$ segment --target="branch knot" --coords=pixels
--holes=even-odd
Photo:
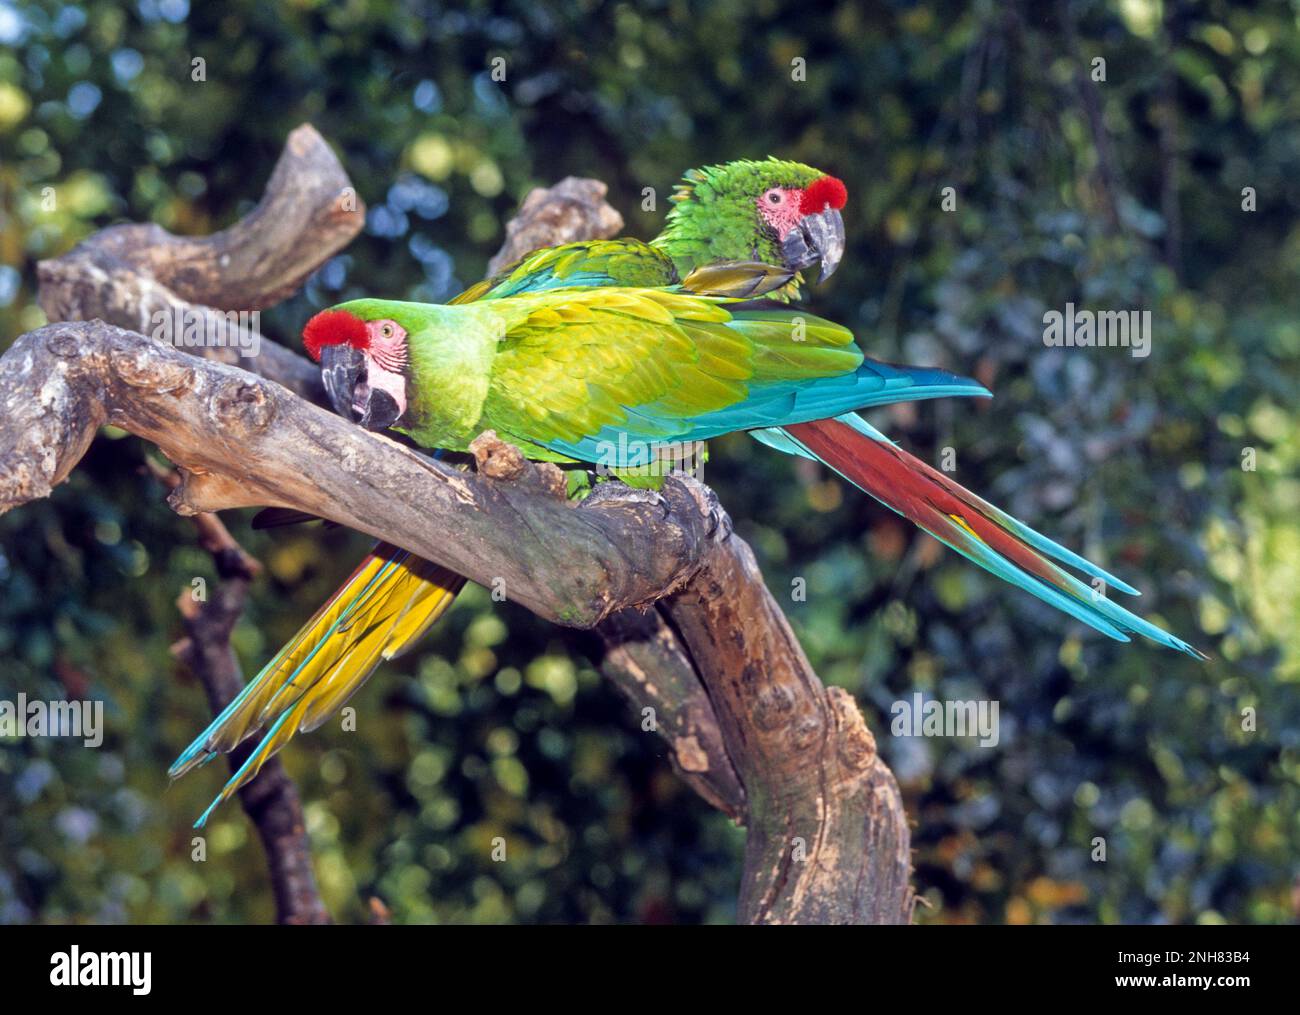
[[[474,456],[478,472],[492,479],[511,481],[519,479],[527,469],[527,462],[519,448],[500,439],[494,430],[487,430],[477,436],[469,445],[469,450]]]
[[[195,372],[189,365],[176,359],[157,356],[157,348],[141,343],[131,344],[114,341],[109,347],[113,369],[119,379],[129,387],[167,394],[190,388],[194,383]]]
[[[794,699],[790,690],[780,685],[771,685],[760,691],[756,697],[752,713],[755,724],[764,731],[774,731],[789,724],[793,716]]]
[[[269,387],[261,381],[245,377],[232,377],[223,380],[217,385],[210,398],[210,410],[215,420],[238,436],[254,436],[266,430],[276,416],[276,400]]]
[[[54,355],[63,359],[70,360],[78,358],[81,353],[81,342],[80,337],[75,331],[69,330],[67,331],[60,331],[50,336],[46,342],[46,348]]]

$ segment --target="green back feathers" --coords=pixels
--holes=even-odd
[[[577,242],[535,251],[458,295],[450,302],[461,304],[570,287],[618,286],[623,287],[660,287],[681,284],[695,270],[723,262],[764,262],[770,265],[783,264],[777,239],[758,213],[758,198],[773,186],[804,188],[826,174],[807,165],[771,158],[760,161],[740,161],[689,171],[674,192],[664,231],[651,244],[628,238]],[[772,291],[758,290],[777,300],[798,298],[799,275],[795,275]],[[710,292],[732,293],[724,287]]]
[[[448,307],[363,298],[339,306],[367,320],[392,319],[409,332],[408,432],[423,445],[461,450],[487,427],[529,444],[576,443],[610,426],[649,434],[687,431],[683,421],[745,402],[754,387],[850,374],[863,360],[849,330],[818,318],[782,310],[748,310],[735,301],[669,290],[607,287],[565,289]]]
[[[669,255],[682,275],[700,265],[719,260],[750,260],[781,264],[778,240],[762,220],[756,203],[763,193],[774,187],[805,188],[826,174],[819,170],[800,163],[770,158],[759,161],[744,160],[688,171],[670,199],[673,204],[664,232],[651,244]]]

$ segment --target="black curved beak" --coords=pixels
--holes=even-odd
[[[782,244],[782,253],[787,266],[798,270],[808,267],[820,261],[822,268],[819,281],[824,281],[835,271],[843,255],[845,243],[845,232],[842,218],[838,210],[828,206],[821,212],[803,216],[796,227],[789,232]]]
[[[346,344],[327,345],[321,351],[320,363],[323,383],[335,412],[351,421],[356,419],[353,404],[357,386],[364,378],[366,370],[364,353]]]
[[[372,389],[368,392],[364,405],[364,411],[359,423],[363,428],[375,431],[385,430],[397,422],[401,414],[397,402],[384,390]]]
[[[367,368],[365,354],[346,344],[325,346],[321,352],[321,368],[323,383],[334,410],[346,419],[357,422],[366,429],[377,431],[387,429],[397,422],[401,414],[396,401],[385,391],[371,388],[367,383]]]

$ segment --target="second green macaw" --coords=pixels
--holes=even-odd
[[[303,330],[307,349],[319,362],[337,410],[373,429],[394,428],[426,447],[463,451],[479,433],[490,428],[534,458],[626,467],[643,461],[645,449],[704,440],[743,429],[777,450],[817,459],[980,566],[1119,641],[1135,633],[1200,658],[1197,650],[1109,599],[1052,561],[1062,562],[1129,594],[1137,590],[1012,518],[899,448],[859,417],[856,410],[903,401],[949,396],[988,396],[981,385],[941,370],[892,366],[865,358],[845,328],[781,305],[686,289],[681,268],[660,288],[523,285],[495,296],[502,279],[491,280],[477,301],[444,306],[371,299],[353,300],[316,315]],[[440,591],[379,595],[386,582],[415,558],[390,547],[368,560],[292,642],[178,759],[171,772],[177,776],[265,729],[265,736],[211,806],[227,798],[297,731],[316,728],[352,694],[390,647],[406,648],[427,628],[425,602]],[[816,179],[802,185],[763,189],[751,206],[774,233],[768,245],[725,260],[754,262],[798,247],[803,268],[818,240],[803,220],[842,205],[843,187]],[[761,263],[727,265],[727,289],[749,295],[778,281]],[[318,661],[340,631],[350,632],[342,658]],[[705,255],[682,267],[711,271]],[[417,566],[411,570],[413,587],[430,577]],[[571,268],[546,251],[549,270]],[[674,209],[679,221],[689,197]]]

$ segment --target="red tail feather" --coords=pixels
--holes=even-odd
[[[921,460],[891,443],[875,440],[832,418],[787,426],[786,431],[827,464],[879,500],[934,535],[941,535],[957,524],[1026,571],[1058,587],[1064,587],[1061,570],[1009,531],[989,519],[982,509],[985,502]]]

